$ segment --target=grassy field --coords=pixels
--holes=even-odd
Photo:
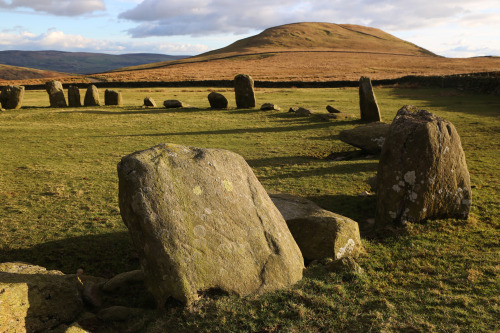
[[[315,117],[299,118],[285,112],[292,106],[302,106],[326,113],[325,106],[331,104],[342,111],[359,116],[357,89],[257,89],[258,105],[271,101],[281,106],[282,112],[250,110],[209,110],[207,96],[210,90],[205,88],[158,89],[123,89],[125,106],[51,109],[45,91],[26,91],[23,109],[0,112],[0,261],[24,261],[72,274],[81,266],[87,274],[110,277],[117,273],[139,268],[139,263],[118,210],[116,165],[124,155],[165,142],[204,147],[225,148],[241,154],[248,162],[266,189],[307,197],[325,208],[358,221],[367,253],[358,260],[367,275],[360,277],[345,276],[325,271],[321,264],[307,269],[303,280],[291,288],[259,297],[202,299],[191,309],[174,308],[159,312],[153,311],[140,320],[135,320],[118,327],[101,326],[102,331],[142,330],[153,332],[234,331],[275,332],[312,332],[323,331],[485,332],[498,331],[500,275],[499,226],[499,162],[500,98],[492,96],[477,95],[451,90],[377,88],[376,93],[384,120],[391,121],[399,108],[407,103],[422,107],[453,122],[461,136],[473,186],[473,211],[468,221],[442,220],[413,224],[393,235],[381,239],[372,236],[367,219],[374,217],[376,198],[359,196],[370,187],[364,181],[376,173],[378,159],[371,157],[336,162],[325,159],[330,153],[356,150],[338,140],[338,131],[359,125],[359,120],[327,122]],[[165,99],[179,99],[194,107],[180,110],[141,109],[142,99],[151,95],[160,106]],[[231,106],[235,106],[233,90],[215,89],[228,97]]]

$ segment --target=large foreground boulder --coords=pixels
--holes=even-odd
[[[55,328],[62,324],[72,323],[83,309],[83,303],[78,295],[76,275],[65,275],[58,271],[48,271],[42,267],[16,262],[14,263],[0,263],[0,332],[39,332]]]
[[[382,121],[381,117],[380,112],[374,92],[372,86],[370,78],[366,77],[361,77],[359,84],[359,94],[360,110],[361,120],[369,122]]]
[[[0,93],[0,104],[3,108],[8,109],[17,109],[21,108],[25,90],[25,86],[20,86],[6,85]]]
[[[303,198],[285,194],[269,194],[272,200],[284,218],[296,242],[299,247],[306,262],[327,258],[339,259],[346,256],[357,257],[363,250],[359,230],[358,223],[348,218],[323,209],[311,201]]]
[[[116,106],[120,106],[123,104],[123,100],[122,95],[120,92],[113,90],[106,89],[105,92],[105,105]]]
[[[254,89],[254,80],[249,75],[241,74],[235,75],[234,82],[235,96],[237,108],[254,108],[256,104]]]
[[[243,158],[232,152],[216,149],[202,149],[171,144],[163,144],[124,157],[118,165],[120,210],[139,255],[147,286],[155,297],[161,308],[170,297],[188,305],[205,291],[216,290],[239,295],[258,294],[291,285],[302,278],[303,260],[301,253],[280,213]]]
[[[211,108],[214,109],[224,109],[228,108],[228,102],[227,98],[223,95],[219,93],[215,92],[211,92],[208,96],[208,100]]]
[[[101,105],[98,88],[94,85],[89,85],[86,91],[86,93],[84,99],[84,106],[99,106]]]
[[[68,105],[71,107],[80,107],[82,106],[81,99],[80,91],[77,85],[70,85],[68,88]]]
[[[386,123],[380,122],[371,123],[356,127],[352,129],[344,130],[339,133],[339,139],[344,142],[348,144],[352,145],[368,152],[376,154],[380,153],[383,145],[386,139],[386,136],[390,126],[391,125]]]
[[[60,81],[53,80],[51,81],[46,82],[45,87],[46,90],[49,96],[50,106],[51,107],[56,108],[63,107],[67,107],[67,105],[62,84]]]
[[[398,112],[389,129],[379,162],[377,178],[377,201],[376,226],[382,228],[389,225],[402,223],[406,221],[415,222],[435,218],[468,218],[471,202],[471,193],[470,178],[460,138],[453,124],[427,111],[411,106],[404,106]]]

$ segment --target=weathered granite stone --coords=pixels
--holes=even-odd
[[[289,286],[302,278],[303,258],[283,218],[243,158],[232,152],[216,149],[202,149],[171,144],[163,144],[124,157],[118,165],[119,185],[119,204],[122,217],[130,232],[131,237],[139,255],[146,284],[161,308],[170,297],[187,305],[197,299],[199,294],[214,289],[231,294],[244,295],[257,294]]]
[[[77,280],[75,275],[65,275],[58,271],[48,271],[43,267],[17,262],[0,263],[0,332],[39,332],[54,328],[64,323],[72,323],[83,309],[83,304],[78,295],[77,288]]]
[[[6,85],[2,90],[0,94],[0,105],[5,109],[17,109],[21,108],[25,90],[25,86],[20,86]]]
[[[344,142],[348,144],[352,145],[368,152],[376,154],[380,153],[383,145],[386,139],[386,136],[390,126],[390,124],[378,122],[371,123],[356,127],[352,129],[344,130],[339,133],[339,139]]]
[[[101,104],[99,95],[99,91],[95,85],[89,85],[86,91],[86,93],[84,99],[84,105],[87,106],[100,106]]]
[[[271,103],[265,103],[261,106],[260,110],[268,111],[271,110],[280,111],[281,109],[278,105]]]
[[[237,108],[254,108],[256,104],[254,89],[254,82],[252,78],[248,75],[242,74],[235,75],[234,82],[235,96]]]
[[[414,222],[436,218],[468,218],[471,202],[471,191],[470,178],[460,138],[453,124],[427,111],[411,106],[404,106],[398,112],[390,127],[381,153],[377,177],[377,200],[376,227],[381,228],[389,225],[403,223],[407,221]]]
[[[369,122],[382,121],[379,109],[374,92],[372,86],[370,78],[366,77],[361,77],[359,84],[359,96],[360,106],[361,120]]]
[[[68,88],[68,105],[71,107],[80,107],[82,106],[81,99],[80,91],[77,85],[70,85]]]
[[[155,101],[152,97],[145,97],[144,99],[144,103],[143,105],[147,107],[156,107],[157,105]]]
[[[106,89],[105,92],[105,105],[121,106],[123,104],[123,100],[122,95],[120,92],[113,90]]]
[[[51,107],[55,108],[62,107],[67,107],[66,99],[65,99],[63,87],[61,82],[53,80],[51,81],[46,82],[45,87],[46,90],[49,96],[50,106]]]
[[[164,107],[167,108],[180,108],[188,106],[186,105],[182,102],[178,100],[165,100],[163,103]]]
[[[294,113],[300,108],[296,107],[290,107],[288,111],[290,113]]]
[[[284,218],[296,242],[299,247],[306,262],[326,258],[333,258],[337,259],[347,256],[357,257],[363,250],[359,230],[358,223],[348,218],[323,209],[311,201],[303,198],[284,194],[269,194],[272,200]]]
[[[211,108],[214,109],[224,109],[228,108],[228,102],[227,98],[223,95],[219,93],[215,92],[211,92],[208,96],[208,100]]]

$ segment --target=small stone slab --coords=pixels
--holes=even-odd
[[[182,108],[188,106],[182,102],[178,100],[165,100],[163,103],[164,107],[167,108]]]
[[[278,105],[271,103],[265,103],[261,106],[260,110],[267,111],[275,110],[276,111],[280,111],[281,109]]]
[[[342,113],[341,111],[337,109],[330,105],[328,105],[327,107],[326,105],[326,110],[330,113]]]

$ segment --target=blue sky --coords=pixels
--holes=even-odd
[[[451,57],[465,57],[491,55],[500,56],[500,0],[399,0],[312,0],[308,1],[286,0],[249,0],[245,1],[231,0],[0,0],[0,50],[49,50],[99,52],[118,54],[140,52],[191,55],[197,54],[225,46],[235,41],[258,33],[266,28],[283,24],[308,21],[357,24],[378,28],[444,56]]]

